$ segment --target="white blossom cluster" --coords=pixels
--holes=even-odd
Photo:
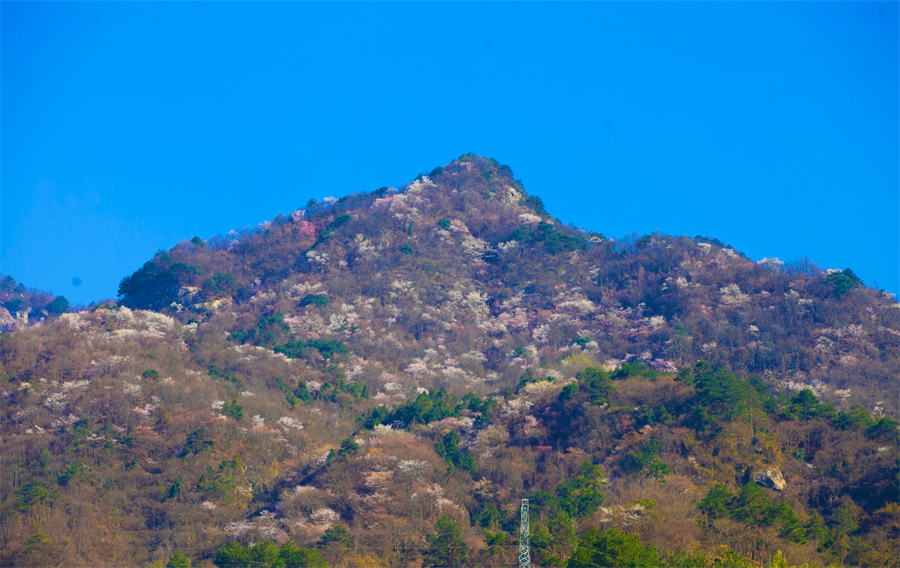
[[[738,284],[730,284],[720,289],[721,299],[722,304],[729,307],[737,307],[745,304],[750,301],[750,296],[742,292]]]
[[[311,250],[306,252],[306,256],[309,262],[317,263],[323,265],[327,264],[329,257],[328,253],[320,253]]]

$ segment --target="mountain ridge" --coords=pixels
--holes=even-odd
[[[500,162],[468,154],[405,185],[317,203],[244,232],[182,242],[158,254],[120,284],[120,299],[0,335],[3,469],[17,473],[2,479],[3,563],[162,566],[178,553],[200,565],[273,565],[443,565],[494,565],[513,562],[519,498],[529,497],[533,513],[532,545],[536,565],[591,566],[610,554],[665,566],[764,566],[776,551],[791,563],[896,565],[898,474],[896,379],[900,374],[900,313],[892,297],[863,286],[851,271],[822,271],[811,263],[754,262],[713,239],[652,235],[616,240],[559,223]],[[76,530],[76,518],[97,528],[90,535]]]

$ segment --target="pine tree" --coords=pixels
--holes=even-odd
[[[430,546],[426,549],[422,550],[424,566],[436,568],[441,567],[459,567],[468,563],[467,546],[462,538],[460,526],[447,516],[443,514],[438,520],[435,526],[436,532],[427,534],[426,539]]]
[[[171,557],[166,565],[166,568],[190,568],[191,564],[189,559],[180,551],[176,551],[174,555]]]

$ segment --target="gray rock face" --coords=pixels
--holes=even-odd
[[[767,468],[755,473],[755,482],[761,486],[779,491],[783,491],[786,487],[786,483],[781,472],[775,468]]]

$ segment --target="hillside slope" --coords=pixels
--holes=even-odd
[[[823,271],[810,262],[752,261],[714,239],[653,235],[617,241],[561,224],[513,176],[510,167],[469,154],[404,186],[315,203],[240,234],[182,242],[122,280],[119,305],[103,305],[0,336],[3,394],[3,562],[19,565],[61,562],[67,565],[162,565],[178,550],[196,563],[225,566],[249,555],[281,554],[295,564],[372,565],[508,564],[515,562],[518,498],[530,497],[535,565],[590,565],[611,554],[671,565],[760,565],[781,549],[790,562],[897,566],[898,510],[897,384],[900,311],[891,296],[863,287],[851,270]],[[784,475],[784,491],[765,490],[768,469]]]

